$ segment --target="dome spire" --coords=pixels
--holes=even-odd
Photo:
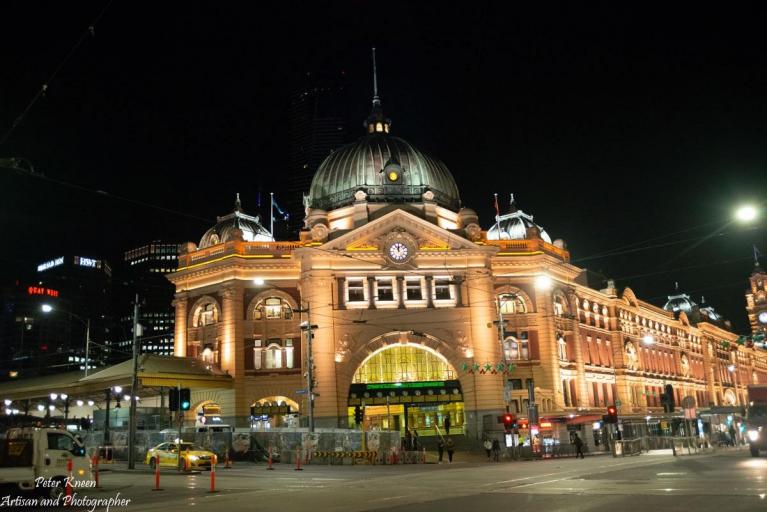
[[[513,213],[517,211],[518,209],[516,205],[516,203],[515,198],[513,193],[510,193],[510,213]]]
[[[373,77],[373,94],[372,109],[370,114],[364,123],[368,133],[389,133],[390,130],[391,120],[384,117],[378,89],[376,55],[376,50],[373,46],[372,51]]]
[[[242,211],[242,207],[239,193],[236,193],[236,197],[234,207],[234,211],[236,212],[240,212]]]

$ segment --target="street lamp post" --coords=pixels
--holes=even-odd
[[[63,311],[69,315],[70,319],[75,319],[77,320],[86,327],[86,335],[85,358],[85,376],[88,377],[89,365],[89,356],[90,334],[90,318],[84,319],[70,311]],[[42,312],[47,314],[55,310],[53,307],[48,304],[43,304],[41,307]]]

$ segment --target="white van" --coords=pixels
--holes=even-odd
[[[36,490],[54,498],[64,491],[64,485],[68,475],[67,462],[70,458],[73,463],[71,484],[75,487],[90,486],[92,481],[90,462],[83,444],[70,433],[64,430],[48,428],[12,428],[0,437],[0,485],[15,485],[21,490]]]

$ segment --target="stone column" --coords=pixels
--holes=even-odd
[[[376,309],[375,300],[375,278],[371,276],[367,277],[368,293],[368,309]]]
[[[427,308],[434,308],[433,295],[433,276],[429,275],[425,277],[426,284],[426,288]]]
[[[175,294],[175,299],[172,304],[175,308],[174,341],[174,356],[179,357],[186,357],[187,351],[188,305],[188,294],[185,292],[180,292]]]
[[[246,426],[249,413],[249,405],[245,389],[244,313],[243,315],[244,287],[242,281],[229,281],[222,286],[219,292],[222,308],[219,326],[219,357],[221,369],[229,373],[234,379],[234,408],[233,415],[237,426]]]
[[[496,315],[494,304],[494,286],[489,269],[478,269],[473,271],[469,277],[472,284],[468,291],[468,302],[471,308],[471,344],[474,354],[474,360],[480,365],[496,363],[502,359],[501,351],[498,341],[497,331],[493,325]],[[505,411],[503,374],[484,373],[486,374],[468,374],[461,377],[466,413],[467,435],[472,438],[481,439],[484,415],[490,415],[493,419]]]
[[[404,298],[405,300],[405,280],[404,276],[396,276],[396,283],[397,289],[396,293],[398,304],[398,309],[404,309],[405,307]]]
[[[552,390],[558,410],[564,410],[564,396],[561,390],[560,368],[558,352],[558,342],[556,338],[556,329],[553,314],[553,302],[551,290],[536,290],[534,299],[539,328],[537,329],[539,350],[540,367],[533,368],[535,387]],[[538,407],[539,417],[543,411],[542,407]],[[540,399],[536,395],[536,403],[541,403]]]
[[[318,395],[314,402],[314,419],[315,428],[338,427],[340,415],[336,379],[335,346],[332,301],[331,272],[326,270],[305,272],[302,282],[302,308],[309,308],[311,324],[318,326],[313,331],[312,353],[315,367],[314,376],[316,384],[315,391]],[[302,344],[303,356],[303,370],[306,371],[306,335],[304,335]],[[307,320],[307,314],[302,312],[302,320]],[[301,413],[308,413],[308,408],[304,407]]]
[[[456,303],[457,307],[463,307],[463,289],[462,289],[464,278],[460,275],[456,275],[454,281],[455,281],[456,299]]]
[[[576,382],[577,402],[576,406],[581,407],[589,407],[588,398],[588,387],[585,375],[585,362],[583,352],[583,344],[581,338],[578,310],[578,300],[576,294],[570,294],[569,299],[573,315],[573,324],[572,335],[574,338],[574,345],[577,375],[576,376]]]

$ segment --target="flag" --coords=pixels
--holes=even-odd
[[[498,195],[496,192],[494,195],[494,205],[496,212],[496,218],[500,217],[499,205],[498,200]]]
[[[754,257],[755,264],[758,265],[759,263],[759,257],[764,255],[758,250],[758,249],[755,244],[751,247],[753,247]]]

